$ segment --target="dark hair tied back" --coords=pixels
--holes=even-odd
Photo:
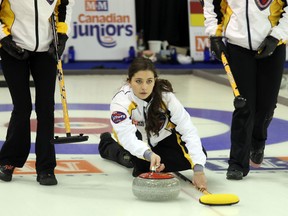
[[[167,80],[163,79],[157,79],[153,90],[152,100],[148,110],[147,120],[146,123],[146,127],[145,129],[149,137],[152,133],[153,134],[159,135],[159,132],[161,128],[163,119],[163,115],[165,115],[167,110],[166,106],[163,101],[162,97],[162,93],[165,92],[173,92],[173,88],[171,83]]]

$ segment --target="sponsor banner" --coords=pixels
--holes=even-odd
[[[199,0],[190,0],[189,8],[190,10],[190,26],[201,26],[202,28],[204,21],[203,10],[202,6],[199,2]]]
[[[135,9],[135,5],[134,0],[76,0],[73,9],[71,24],[71,29],[66,47],[73,46],[75,50],[75,60],[122,60],[123,58],[128,56],[128,51],[130,46],[136,47],[136,40]]]
[[[189,14],[189,24],[190,44],[190,54],[192,58],[196,61],[203,61],[204,57],[204,49],[205,47],[209,47],[209,42],[208,38],[205,34],[203,9],[201,4],[199,0],[188,0],[188,2],[189,8],[188,6]]]

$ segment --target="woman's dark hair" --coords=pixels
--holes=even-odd
[[[150,59],[142,57],[139,57],[134,59],[130,66],[128,70],[128,76],[127,81],[131,81],[131,80],[135,73],[139,71],[152,71],[154,75],[154,78],[158,78],[155,81],[155,85],[153,89],[151,97],[152,99],[148,110],[145,129],[148,135],[154,134],[158,135],[162,125],[161,123],[163,115],[167,110],[166,106],[163,101],[162,98],[162,93],[165,92],[173,92],[173,88],[171,83],[167,80],[163,79],[159,79],[154,64]]]

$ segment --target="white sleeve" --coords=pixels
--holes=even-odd
[[[218,36],[222,36],[223,32],[222,34],[223,28],[222,29],[223,24],[223,20],[219,20],[224,16],[221,9],[220,8],[220,6],[224,5],[219,3],[223,2],[221,1],[209,0],[205,0],[204,3],[203,13],[205,18],[204,22],[205,28],[205,32],[208,36],[212,36],[214,35]],[[219,8],[219,10],[216,10],[215,9],[215,4],[217,4],[217,9]]]
[[[128,151],[133,155],[139,158],[144,159],[143,155],[146,150],[150,149],[149,144],[142,141],[137,138],[136,133],[137,129],[136,126],[132,124],[132,119],[131,121],[130,116],[126,107],[122,105],[123,101],[120,103],[113,101],[112,102],[110,107],[111,117],[110,121],[112,125],[115,132],[116,132],[119,143]]]
[[[167,101],[167,107],[170,112],[171,118],[170,120],[176,125],[176,130],[180,135],[181,133],[181,138],[186,144],[185,146],[187,147],[189,155],[190,155],[194,164],[199,164],[203,166],[205,165],[206,161],[206,156],[203,151],[202,149],[202,145],[197,129],[192,122],[189,114],[173,93],[167,93],[165,97]]]

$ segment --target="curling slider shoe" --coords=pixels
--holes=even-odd
[[[61,137],[55,136],[55,138],[50,141],[52,145],[53,144],[63,144],[70,143],[83,142],[88,140],[89,138],[89,136],[85,136],[82,134],[77,135],[79,136],[71,136],[71,134],[67,134],[67,136],[65,137]]]

